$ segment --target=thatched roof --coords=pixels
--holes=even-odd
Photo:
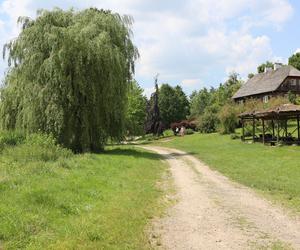
[[[251,118],[249,117],[261,118],[276,117],[278,118],[283,117],[289,115],[300,115],[300,105],[288,104],[283,104],[264,110],[254,111],[256,110],[244,112],[239,115],[240,118]]]
[[[278,113],[293,112],[300,112],[300,105],[290,104],[282,104],[277,106],[266,110],[268,112],[274,112],[280,114]]]
[[[300,77],[300,71],[289,65],[285,66],[281,66],[283,67],[267,72],[258,74],[254,76],[250,79],[237,91],[233,97],[233,99],[255,95],[265,93],[272,92],[279,88],[280,86],[284,81],[287,77],[292,76]]]

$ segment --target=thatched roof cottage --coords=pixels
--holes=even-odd
[[[264,102],[268,102],[269,98],[276,96],[284,96],[290,91],[296,94],[300,94],[300,71],[292,66],[288,65],[282,66],[281,64],[275,63],[274,68],[266,68],[265,72],[255,75],[246,82],[235,94],[232,98],[237,102],[242,102],[250,98],[262,99]]]

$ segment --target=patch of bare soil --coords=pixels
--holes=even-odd
[[[274,249],[300,249],[300,217],[292,217],[283,208],[277,207],[248,188],[233,182],[217,172],[212,170],[200,161],[194,157],[181,151],[173,149],[153,146],[146,146],[145,149],[151,150],[163,155],[169,164],[175,187],[177,192],[175,198],[178,202],[168,210],[167,216],[157,220],[153,223],[154,230],[152,234],[157,239],[155,248],[170,249]]]

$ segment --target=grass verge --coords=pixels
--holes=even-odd
[[[69,151],[56,146],[41,142],[36,143],[25,143],[15,146],[5,146],[0,155],[0,248],[10,249],[148,249],[148,239],[145,233],[145,228],[150,219],[160,213],[162,208],[158,200],[163,196],[163,192],[156,184],[166,169],[158,155],[128,146],[123,147],[111,147],[103,154],[94,154],[74,155]]]

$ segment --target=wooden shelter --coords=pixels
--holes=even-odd
[[[300,105],[288,104],[284,104],[276,107],[265,110],[257,111],[245,112],[239,115],[242,125],[242,135],[241,139],[244,141],[247,140],[251,140],[254,142],[271,143],[269,144],[274,145],[279,143],[292,144],[300,144],[300,129],[299,125],[300,117]],[[245,131],[245,123],[250,123],[252,129],[250,137]],[[296,121],[294,127],[292,127],[292,131],[288,132],[288,121],[292,120]],[[260,129],[258,125],[261,125],[261,129]],[[296,136],[293,135],[296,133]]]

